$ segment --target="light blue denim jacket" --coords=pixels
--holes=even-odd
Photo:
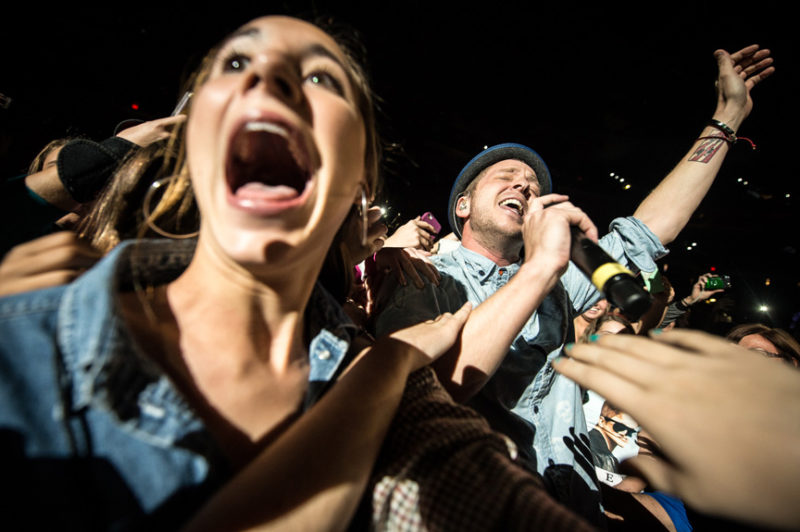
[[[527,467],[542,474],[552,493],[562,502],[596,523],[603,521],[599,511],[599,495],[590,452],[579,387],[572,381],[556,373],[548,362],[561,354],[564,343],[574,341],[573,318],[591,306],[600,296],[586,276],[571,262],[561,280],[532,315],[512,344],[501,365],[482,390],[468,403],[484,415],[496,429],[510,436],[520,448],[520,457]],[[502,268],[487,258],[461,246],[450,253],[431,257],[443,277],[438,287],[427,282],[422,291],[411,285],[397,289],[387,300],[377,322],[377,335],[381,335],[434,317],[444,312],[455,312],[468,300],[475,306],[486,300],[513,277],[520,268],[519,262]],[[629,217],[614,220],[607,235],[599,243],[611,256],[634,270],[655,271],[655,261],[667,253],[656,236],[639,220]]]
[[[145,241],[124,243],[72,284],[0,299],[0,445],[6,486],[16,486],[8,507],[33,528],[124,529],[147,527],[172,528],[197,510],[204,500],[230,473],[227,463],[201,420],[161,370],[134,343],[121,316],[117,293],[131,288],[133,273],[144,286],[163,283],[175,278],[187,265],[194,251],[194,242]],[[345,364],[354,327],[333,298],[318,285],[306,309],[305,333],[309,343],[310,375],[305,407],[315,402]]]

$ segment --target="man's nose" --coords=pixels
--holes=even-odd
[[[531,186],[529,180],[522,178],[524,179],[517,179],[513,186],[514,189],[520,191],[526,199],[529,199],[531,192]]]

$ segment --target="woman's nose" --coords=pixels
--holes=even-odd
[[[300,74],[282,54],[272,54],[259,56],[255,61],[248,80],[248,89],[262,86],[271,95],[281,100],[291,107],[295,107],[303,103]]]

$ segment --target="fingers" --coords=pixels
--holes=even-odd
[[[642,387],[648,387],[659,380],[663,374],[663,367],[659,360],[632,356],[630,352],[601,345],[596,342],[585,344],[578,344],[573,346],[567,351],[570,357],[576,360],[604,370],[633,382]]]
[[[171,126],[184,122],[187,118],[187,115],[179,114],[178,115],[160,118],[161,119],[156,119],[149,122],[150,124],[160,126],[162,127]]]
[[[373,224],[378,221],[381,217],[381,211],[380,207],[374,206],[368,208],[367,213],[367,219],[369,224]]]
[[[451,318],[453,322],[457,325],[459,330],[463,327],[473,307],[471,302],[467,301],[453,314],[447,313]]]
[[[621,405],[640,404],[645,398],[646,394],[644,389],[628,379],[622,377],[603,368],[597,367],[570,357],[558,357],[552,364],[553,368],[559,373],[572,380],[581,386],[595,391],[612,403]],[[636,413],[629,409],[632,416],[636,417]]]
[[[754,44],[740,50],[729,57],[733,64],[734,71],[746,82],[748,90],[774,73],[775,69],[772,65],[774,60],[769,49],[759,49],[759,46]],[[725,51],[719,49],[715,54]]]
[[[596,226],[584,212],[577,208],[576,217],[572,221],[571,225],[575,225],[591,240],[596,243],[599,241],[599,234]]]
[[[679,348],[682,352],[706,356],[713,358],[733,358],[748,359],[753,355],[745,349],[741,348],[722,338],[702,332],[677,329],[664,334],[656,335],[653,337],[659,344],[671,346],[677,352]]]
[[[732,54],[728,54],[728,52],[724,50],[719,50],[715,51],[715,55],[722,52],[730,57],[732,61],[738,63],[751,56],[759,49],[759,44],[753,44],[748,46],[747,46],[736,52]]]
[[[551,205],[568,201],[569,196],[560,194],[547,194],[539,197],[531,196],[528,201],[529,207],[529,212],[539,211]]]
[[[422,289],[424,287],[424,283],[417,270],[411,260],[408,254],[401,252],[400,255],[400,265],[403,271],[410,277],[412,282],[418,289]]]
[[[594,242],[598,242],[599,234],[595,225],[584,211],[568,202],[563,202],[553,207],[554,209],[558,209],[566,214],[568,219],[569,225],[578,227],[585,236]]]
[[[435,230],[434,228],[430,223],[422,221],[418,218],[413,221],[416,225],[416,226],[431,234],[435,234]]]
[[[670,493],[676,493],[678,473],[673,467],[663,460],[650,456],[638,456],[628,460],[627,463],[641,473],[648,481],[653,488]]]

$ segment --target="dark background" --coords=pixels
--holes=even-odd
[[[387,141],[403,147],[389,152],[382,203],[389,207],[388,220],[394,225],[429,210],[446,224],[446,203],[450,187],[460,168],[485,145],[514,141],[532,146],[550,165],[556,192],[567,193],[603,230],[614,216],[631,214],[640,200],[683,156],[714,110],[715,48],[732,51],[755,42],[772,50],[778,72],[754,90],[755,110],[739,132],[759,145],[754,153],[743,142],[735,146],[709,195],[662,263],[679,296],[687,295],[694,279],[711,268],[731,276],[733,287],[715,303],[695,306],[694,325],[722,332],[733,322],[760,321],[798,332],[800,282],[795,210],[799,116],[795,100],[798,92],[796,17],[776,2],[754,2],[744,8],[724,2],[602,5],[484,2],[473,4],[318,2],[221,2],[217,4],[161,3],[109,3],[106,7],[25,5],[7,6],[0,20],[0,92],[13,100],[7,110],[1,110],[0,170],[5,177],[20,174],[40,148],[52,138],[81,134],[99,140],[110,136],[117,122],[127,118],[150,119],[168,115],[179,98],[182,81],[209,47],[245,21],[263,14],[329,15],[357,30],[365,47],[374,88],[381,99],[381,129]],[[624,178],[629,190],[610,176],[611,171]]]

